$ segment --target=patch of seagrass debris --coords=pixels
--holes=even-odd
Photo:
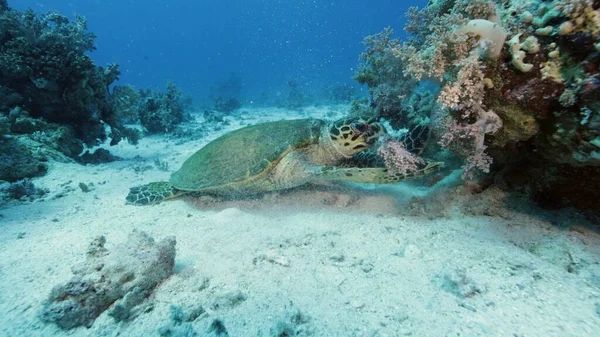
[[[207,330],[207,337],[229,337],[229,334],[222,320],[220,319],[215,319],[210,325]]]
[[[0,188],[0,196],[7,200],[11,199],[23,201],[33,201],[37,199],[41,199],[50,192],[45,188],[39,188],[29,179],[24,179],[19,181],[11,183],[4,188]]]
[[[276,324],[270,331],[270,336],[276,337],[297,336],[311,336],[314,332],[312,328],[309,323],[311,318],[305,314],[297,309],[292,309],[285,312],[285,316],[280,320]],[[291,303],[290,306],[294,306]]]
[[[211,309],[216,310],[226,308],[232,308],[244,302],[248,298],[245,294],[238,290],[232,291],[219,295],[216,299],[211,306]]]
[[[206,314],[206,313],[202,306],[199,306],[190,311],[185,313],[182,307],[178,305],[172,305],[169,307],[170,313],[170,322],[159,329],[158,334],[162,337],[194,337],[199,335],[193,328],[191,323],[197,318]]]
[[[132,319],[143,310],[140,305],[148,298],[159,284],[173,273],[176,239],[172,236],[166,237],[158,243],[144,231],[133,230],[124,243],[117,245],[109,252],[105,247],[106,240],[104,236],[98,237],[92,241],[88,249],[85,262],[73,268],[73,278],[66,283],[55,286],[44,303],[40,316],[43,321],[55,323],[63,329],[70,329],[80,326],[90,327],[98,316],[110,308],[108,314],[118,321],[122,321]]]
[[[481,287],[468,276],[465,269],[459,268],[450,269],[441,274],[436,276],[433,281],[439,288],[461,299],[469,298],[482,293],[483,291]]]

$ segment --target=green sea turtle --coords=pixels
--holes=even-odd
[[[402,174],[389,172],[385,167],[373,164],[372,156],[364,154],[373,153],[372,146],[386,130],[376,120],[355,117],[341,119],[331,123],[317,119],[302,119],[271,122],[248,126],[228,133],[207,144],[185,161],[180,169],[172,174],[168,182],[155,182],[131,188],[126,200],[129,204],[138,205],[156,204],[164,200],[187,194],[201,195],[234,196],[254,194],[291,188],[311,182],[328,181],[346,181],[364,183],[393,183],[397,181],[420,176],[436,170],[442,163],[429,162],[416,170]]]

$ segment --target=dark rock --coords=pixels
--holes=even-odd
[[[310,327],[305,325],[310,321],[310,317],[307,316],[298,310],[293,308],[291,311],[286,313],[286,317],[278,322],[274,327],[270,329],[270,335],[275,337],[298,336],[304,336],[311,335],[310,331]]]
[[[506,74],[504,87],[506,90],[503,94],[505,100],[509,103],[514,104],[534,113],[537,118],[542,119],[550,117],[553,111],[557,111],[560,106],[558,100],[566,85],[550,80],[542,80],[539,74],[525,81],[521,78],[511,72]]]
[[[576,167],[568,165],[553,165],[549,163],[545,163],[545,165],[532,165],[530,175],[529,191],[532,198],[541,206],[548,209],[556,209],[566,207],[573,207],[595,211],[600,210],[600,166],[588,166]]]
[[[481,293],[483,291],[466,275],[466,271],[462,269],[453,269],[436,276],[434,283],[438,285],[439,288],[462,299],[469,298]]]
[[[219,123],[224,122],[224,117],[226,116],[222,113],[218,111],[212,110],[207,110],[209,109],[205,110],[204,109],[203,116],[209,124],[210,123]]]
[[[120,160],[121,158],[117,156],[112,155],[109,150],[104,149],[100,148],[92,153],[89,152],[89,150],[87,151],[78,158],[79,162],[86,164],[97,164],[111,162]]]
[[[48,128],[48,124],[44,120],[27,117],[17,117],[11,126],[11,132],[19,134],[31,134],[37,131],[43,131]]]
[[[198,334],[189,323],[179,325],[169,324],[159,328],[158,333],[161,337],[193,337],[198,336]]]
[[[11,138],[0,142],[0,180],[13,182],[27,178],[31,178],[45,175],[48,169],[46,163],[47,159],[39,155],[39,152],[35,152],[34,148],[28,146],[16,138]]]
[[[27,199],[31,201],[38,198],[42,197],[49,192],[47,189],[43,189],[37,188],[31,180],[25,179],[20,181],[13,183],[8,186],[5,191],[10,199],[20,200]]]
[[[211,307],[214,310],[222,309],[227,308],[232,308],[244,302],[247,298],[245,294],[238,290],[239,291],[234,291],[223,294],[217,297],[217,298],[214,302]]]
[[[584,104],[590,105],[597,104],[600,96],[600,78],[594,77],[589,77],[582,80],[581,85],[581,89],[579,93],[580,99]]]
[[[213,335],[217,337],[229,337],[229,335],[226,328],[225,327],[224,323],[220,320],[219,319],[215,319],[211,324],[208,330],[208,333]]]
[[[589,54],[595,52],[595,45],[596,39],[591,33],[587,32],[574,32],[574,33],[562,36],[557,40],[561,51],[568,51],[570,56],[574,57],[577,59],[582,59],[586,58]]]
[[[158,330],[159,335],[165,337],[191,337],[198,336],[197,332],[195,331],[190,323],[186,323],[186,318],[182,307],[178,305],[171,305],[169,309],[170,309],[170,314],[171,322],[166,325],[162,327]]]
[[[118,321],[132,319],[132,310],[141,303],[153,292],[157,285],[172,274],[174,263],[176,242],[174,237],[168,237],[157,243],[145,232],[134,230],[128,237],[126,242],[117,246],[110,252],[104,248],[105,241],[104,237],[99,237],[92,242],[88,251],[86,261],[82,264],[73,268],[74,277],[66,283],[55,286],[43,306],[40,316],[43,321],[55,323],[63,329],[69,329],[81,326],[91,326],[97,317],[112,305],[115,307],[108,313]]]
[[[224,79],[225,80],[215,82],[209,89],[209,99],[213,101],[214,105],[213,104],[214,109],[227,114],[241,107],[241,103],[240,98],[243,85],[243,81],[241,77],[234,73],[231,73],[228,78]]]
[[[86,184],[82,182],[77,186],[79,186],[82,191],[82,192],[86,193],[91,191],[90,187]]]

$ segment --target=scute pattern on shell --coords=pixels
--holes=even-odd
[[[245,127],[226,134],[211,142],[199,150],[186,160],[180,169],[171,176],[170,182],[175,188],[185,191],[200,191],[204,189],[217,187],[229,183],[243,181],[262,172],[269,167],[269,164],[278,159],[284,151],[291,147],[298,148],[317,143],[323,126],[326,122],[316,119],[300,119],[298,120],[288,120],[266,123]]]

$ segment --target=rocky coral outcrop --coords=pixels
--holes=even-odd
[[[39,142],[27,137],[18,137],[7,137],[0,140],[0,180],[14,182],[22,179],[42,176],[47,173],[48,167],[47,163],[50,158],[58,161],[67,162],[71,160],[61,153],[46,146]]]
[[[40,316],[42,320],[54,323],[64,329],[69,329],[81,326],[91,326],[96,318],[112,306],[108,314],[118,321],[130,319],[134,313],[134,308],[143,302],[161,282],[172,274],[175,256],[175,237],[171,236],[157,242],[145,232],[134,230],[128,237],[126,242],[116,246],[110,253],[105,247],[106,239],[102,236],[93,240],[88,248],[86,261],[80,265],[73,268],[74,277],[69,281],[58,285],[53,288],[41,311]]]
[[[0,5],[0,75],[0,110],[5,112],[17,107],[21,107],[28,111],[33,118],[43,118],[48,122],[69,126],[80,141],[91,146],[110,137],[113,144],[125,137],[134,143],[137,139],[135,132],[124,127],[116,115],[111,100],[109,86],[119,78],[118,64],[110,64],[105,67],[97,67],[87,53],[95,49],[94,43],[95,35],[87,30],[87,23],[83,17],[77,16],[72,20],[55,12],[38,15],[32,10],[22,12],[9,8],[5,0]],[[105,125],[110,126],[110,135],[105,132]]]
[[[159,133],[170,132],[178,125],[182,123],[185,117],[183,104],[181,100],[181,93],[173,83],[168,81],[165,93],[159,93],[148,90],[143,90],[140,92],[139,117],[141,123],[148,132],[153,133]]]
[[[408,102],[414,93],[421,91],[418,82],[436,83],[440,89],[433,87],[437,102],[431,109],[414,110],[432,131],[432,138],[463,161],[464,178],[485,180],[488,173],[500,175],[504,172],[527,172],[527,183],[524,187],[519,181],[510,184],[531,195],[542,204],[554,207],[561,205],[597,209],[599,204],[588,201],[600,199],[600,190],[585,181],[597,180],[600,156],[600,8],[597,1],[588,0],[514,1],[478,0],[469,1],[435,0],[422,9],[414,8],[409,9],[406,31],[412,36],[404,43],[392,38],[389,29],[369,40],[363,58],[364,64],[355,77],[362,83],[367,84],[372,95],[371,100],[375,107],[387,97],[386,107],[401,106],[400,101]],[[401,109],[389,109],[390,113],[374,112],[395,122],[394,126],[414,123],[415,118],[407,119]],[[445,153],[434,147],[433,155],[442,157]],[[397,91],[398,83],[404,88],[402,92]]]

